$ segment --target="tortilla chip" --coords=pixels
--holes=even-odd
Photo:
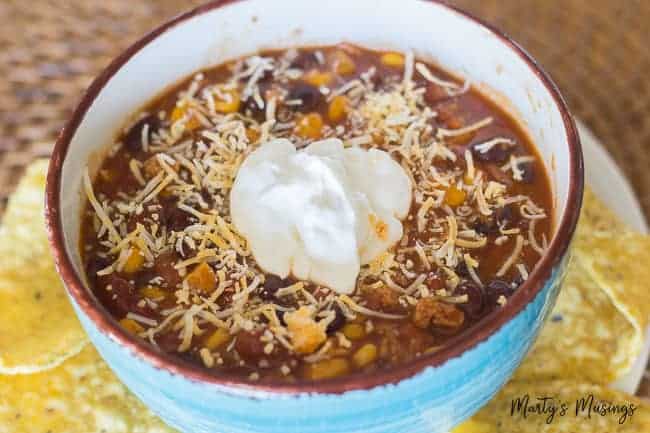
[[[630,228],[625,224],[596,196],[594,192],[587,187],[584,191],[583,201],[579,223],[576,230],[576,239],[579,241],[586,237],[597,235],[613,236],[632,232]]]
[[[455,428],[451,433],[526,433],[530,432],[541,433],[638,433],[650,431],[650,404],[634,397],[597,385],[582,384],[571,381],[553,381],[536,383],[522,382],[510,382],[483,408],[469,420]],[[543,398],[547,398],[545,407],[541,407]],[[534,413],[530,410],[542,408],[542,413],[538,410]],[[528,405],[524,404],[528,395]],[[551,408],[555,408],[554,416]]]
[[[617,364],[617,378],[623,375],[630,368],[642,349],[646,331],[650,317],[650,253],[650,237],[635,233],[621,222],[591,191],[587,189],[574,246],[574,262],[590,275],[596,285],[608,298],[634,330],[634,334],[625,333],[619,348],[624,350],[613,353],[613,364]]]
[[[62,433],[165,433],[174,431],[157,418],[135,397],[125,388],[107,366],[92,346],[88,345],[82,352],[49,371],[28,375],[0,376],[0,433],[26,433],[39,432]]]
[[[612,382],[626,372],[638,354],[632,348],[637,348],[639,333],[614,304],[609,297],[581,267],[574,262],[570,267],[565,281],[553,311],[541,332],[533,348],[515,374],[515,380],[547,380],[572,378],[605,385]]]
[[[648,271],[640,269],[650,261],[650,238],[634,234],[587,188],[574,246],[574,258],[553,312],[530,353],[515,374],[516,380],[548,380],[568,378],[606,385],[623,376],[631,367],[641,351],[650,307],[650,290],[645,290],[645,281],[650,281]],[[624,269],[627,277],[611,273],[611,269]],[[638,258],[636,263],[627,256],[632,249]],[[605,271],[610,270],[609,275],[603,276]]]
[[[635,330],[635,337],[628,342],[628,349],[627,362],[623,366],[625,371],[629,368],[642,350],[645,333],[650,315],[650,237],[632,234],[625,234],[616,236],[604,236],[598,235],[576,241],[574,252],[575,261],[590,274],[599,288],[610,297],[611,301]]]
[[[37,372],[54,367],[80,351],[86,343],[86,337],[73,311],[63,287],[55,270],[44,226],[44,190],[47,160],[40,160],[28,167],[27,171],[10,200],[0,230],[0,374],[21,374]]]

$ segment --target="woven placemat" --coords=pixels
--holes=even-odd
[[[643,205],[646,215],[650,214],[650,81],[647,77],[650,66],[650,2],[641,0],[565,0],[561,1],[533,0],[456,0],[449,2],[474,13],[508,32],[537,58],[558,84],[573,110],[600,138],[631,181]],[[23,167],[36,157],[49,155],[52,142],[80,96],[95,75],[118,53],[144,33],[171,16],[200,2],[196,0],[181,2],[174,0],[3,0],[0,4],[0,144],[0,213]],[[650,396],[650,383],[646,380],[639,394]]]
[[[7,196],[12,190],[23,167],[36,157],[49,155],[52,143],[83,92],[97,74],[120,52],[142,35],[171,16],[200,3],[199,1],[148,0],[31,0],[1,0],[0,8],[0,73],[0,214],[5,204]]]

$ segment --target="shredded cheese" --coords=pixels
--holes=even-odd
[[[242,162],[259,144],[277,137],[289,137],[302,147],[311,141],[295,134],[296,118],[286,114],[288,108],[304,103],[299,99],[290,99],[283,87],[289,80],[299,80],[306,71],[290,66],[298,52],[291,50],[278,58],[252,56],[235,63],[228,82],[206,85],[203,74],[197,74],[175,103],[183,115],[170,121],[168,113],[158,113],[164,125],[153,133],[149,124],[143,126],[140,138],[142,149],[159,167],[153,168],[135,158],[128,160],[129,173],[139,188],[133,193],[122,192],[111,202],[95,197],[87,170],[83,177],[85,192],[93,212],[93,223],[102,255],[113,262],[96,273],[101,276],[123,271],[131,253],[137,249],[145,260],[144,267],[152,267],[160,255],[171,251],[182,256],[171,265],[179,273],[180,283],[171,289],[176,305],[163,310],[159,299],[143,299],[137,304],[157,310],[158,321],[130,311],[126,316],[147,328],[141,335],[154,344],[159,333],[175,333],[180,341],[177,351],[184,352],[204,341],[201,336],[215,328],[226,330],[232,336],[225,352],[236,351],[237,332],[262,330],[263,353],[270,356],[279,347],[295,354],[294,339],[279,316],[305,306],[312,309],[324,328],[336,319],[335,307],[350,321],[363,314],[368,334],[374,329],[369,317],[399,321],[407,316],[368,309],[363,292],[386,288],[397,292],[400,305],[408,309],[430,296],[451,303],[467,303],[467,296],[454,296],[453,290],[466,278],[483,287],[478,272],[481,254],[491,245],[502,245],[516,237],[514,248],[497,273],[501,277],[515,267],[523,279],[528,278],[527,264],[521,261],[524,246],[543,255],[547,242],[544,232],[536,236],[536,223],[548,215],[525,194],[511,195],[511,182],[498,182],[479,157],[497,146],[512,147],[516,140],[497,136],[460,151],[455,143],[492,123],[491,116],[457,129],[435,128],[437,113],[425,103],[425,93],[430,85],[439,86],[452,96],[468,91],[469,80],[461,84],[438,77],[423,63],[416,62],[412,51],[404,55],[403,76],[398,74],[376,87],[374,66],[335,88],[328,84],[318,87],[326,102],[344,94],[347,101],[347,122],[322,127],[323,137],[340,137],[346,147],[378,148],[393,154],[408,175],[415,190],[414,205],[403,237],[393,251],[362,267],[355,294],[339,296],[310,282],[297,282],[274,292],[276,298],[291,297],[291,306],[262,299],[263,275],[252,256],[246,241],[234,228],[229,217],[228,194]],[[473,227],[477,220],[495,221],[495,210],[508,205],[518,206],[521,217],[518,227],[499,225],[496,240]],[[216,275],[215,288],[208,294],[190,286],[188,277],[197,265],[206,263]],[[234,93],[248,105],[250,97],[263,119],[250,117],[240,109],[232,113],[217,112],[215,100],[232,103]],[[336,343],[336,350],[354,346],[339,332],[334,339],[325,341],[316,352],[301,358],[310,363],[328,358]],[[499,170],[512,173],[513,180],[521,182],[524,173],[521,165],[535,160],[531,155],[513,155]],[[213,352],[202,346],[197,352],[207,369],[228,362],[223,349]],[[176,203],[177,218],[188,220],[182,228],[167,225],[162,202],[170,198]],[[445,287],[434,294],[424,282],[430,273],[443,274]],[[461,204],[452,206],[445,194],[453,186],[467,196]],[[270,72],[280,87],[262,92],[260,80]],[[457,275],[457,265],[465,263],[467,274]],[[153,278],[149,284],[165,286],[164,278]],[[323,52],[314,55],[319,64],[326,64]],[[289,375],[292,369],[285,364],[281,374]],[[413,80],[417,72],[428,83]]]
[[[437,137],[440,139],[468,134],[484,127],[492,123],[493,119],[491,117],[487,117],[479,121],[464,127],[456,129],[450,129],[438,128],[437,133]]]
[[[83,176],[83,184],[86,195],[90,203],[103,225],[108,231],[110,240],[115,243],[120,242],[121,238],[103,207],[98,201],[94,193],[88,172],[88,170],[85,170]]]
[[[524,239],[522,235],[517,235],[516,240],[515,246],[511,254],[498,271],[495,276],[500,277],[504,276],[519,257],[521,253],[523,247]]]

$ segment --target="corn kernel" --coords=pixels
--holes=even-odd
[[[139,333],[144,331],[144,329],[139,323],[132,319],[126,318],[124,318],[119,321],[120,325],[127,331],[132,334],[136,335]]]
[[[231,340],[231,336],[227,330],[223,328],[219,328],[207,338],[204,343],[205,347],[210,350],[214,350],[225,344]]]
[[[210,293],[216,289],[216,276],[212,268],[207,263],[203,262],[194,268],[190,273],[187,278],[188,283],[191,287],[204,293]]]
[[[133,247],[124,265],[123,271],[130,274],[137,272],[142,269],[145,260],[144,256],[141,251],[137,247]]]
[[[320,361],[310,365],[307,374],[309,379],[314,380],[320,380],[332,378],[343,375],[349,372],[349,364],[347,360],[343,358],[333,358],[326,360]]]
[[[155,286],[150,285],[141,289],[140,292],[141,296],[154,300],[158,299],[165,298],[167,294],[162,288]]]
[[[456,116],[452,116],[454,117],[450,117],[445,123],[445,127],[446,126],[451,129],[458,129],[462,128],[464,124],[461,118]],[[454,137],[453,137],[456,141],[454,142],[459,142],[459,137],[466,137],[470,135],[468,134],[464,134],[466,135],[461,135]]]
[[[256,143],[259,139],[261,135],[260,132],[252,128],[246,128],[245,133],[249,143]]]
[[[381,63],[387,66],[394,67],[403,67],[405,62],[404,56],[402,54],[394,52],[389,52],[382,55],[380,59]]]
[[[464,183],[467,185],[472,185],[474,181],[474,178],[469,176],[467,173],[466,173],[463,178]]]
[[[333,67],[334,65],[334,72],[339,75],[348,75],[354,73],[356,69],[356,66],[353,60],[349,55],[342,51],[336,51],[334,54]]]
[[[447,190],[445,194],[445,198],[444,199],[446,204],[452,207],[460,206],[465,200],[466,196],[466,192],[457,188],[456,186],[452,185]]]
[[[363,338],[365,335],[365,328],[361,324],[353,323],[348,323],[343,327],[342,332],[348,339],[353,340],[357,340]]]
[[[218,112],[225,114],[237,112],[239,110],[241,101],[240,100],[240,92],[236,89],[230,89],[226,90],[221,90],[220,94],[223,94],[223,97],[215,94],[213,98],[215,110]]]
[[[352,359],[355,365],[359,368],[365,367],[376,360],[378,351],[376,345],[371,343],[365,344],[356,351],[353,356]]]
[[[171,114],[171,121],[175,122],[181,119],[186,115],[187,109],[187,105],[183,105],[175,107]],[[189,130],[194,130],[201,126],[200,122],[195,116],[191,116],[186,120],[185,124],[185,128]]]
[[[170,120],[173,122],[177,122],[179,120],[185,115],[185,111],[186,111],[184,106],[176,106],[173,110],[171,114]]]
[[[159,194],[160,197],[165,199],[168,198],[172,197],[174,194],[173,189],[168,186],[169,187],[165,187]]]
[[[202,125],[201,124],[197,117],[193,116],[191,116],[185,124],[185,128],[189,130],[194,130],[200,127]]]
[[[319,87],[328,85],[332,79],[332,74],[328,72],[322,72],[317,70],[313,70],[308,72],[303,76],[303,80],[308,83],[315,87]]]
[[[330,120],[334,122],[338,122],[342,120],[346,116],[348,109],[348,101],[346,97],[342,95],[338,95],[332,99],[329,105],[328,110],[328,116]]]
[[[317,139],[321,137],[323,122],[321,115],[317,113],[311,113],[301,117],[297,122],[295,130],[295,133],[299,136],[303,138]]]

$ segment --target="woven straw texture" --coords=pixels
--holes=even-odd
[[[564,93],[573,112],[589,126],[603,142],[631,181],[643,205],[646,215],[650,215],[650,82],[647,73],[650,69],[650,2],[643,0],[456,0],[450,2],[479,16],[503,29],[530,51],[550,74]],[[0,213],[23,167],[35,157],[50,155],[51,144],[79,98],[94,76],[117,54],[147,31],[171,16],[200,2],[195,0],[182,2],[170,0],[1,0],[0,5],[0,150]],[[639,393],[650,397],[650,384],[646,381]]]

